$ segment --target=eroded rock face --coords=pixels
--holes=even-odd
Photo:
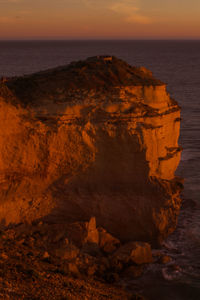
[[[55,69],[20,78],[14,78],[0,84],[0,218],[3,225],[43,218],[52,222],[88,221],[91,216],[95,216],[98,226],[102,226],[122,241],[141,240],[153,243],[161,240],[174,230],[180,206],[180,180],[173,175],[179,163],[181,150],[178,144],[180,125],[180,108],[166,91],[166,85],[153,77],[151,73],[144,68],[135,68],[116,58],[95,57],[82,62],[73,63],[68,66]]]

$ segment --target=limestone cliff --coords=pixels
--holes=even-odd
[[[98,224],[122,240],[142,240],[154,243],[166,237],[175,227],[180,205],[180,184],[174,173],[179,163],[181,150],[178,144],[180,125],[180,108],[166,91],[166,85],[153,77],[151,72],[144,68],[136,68],[114,57],[95,57],[65,66],[27,76],[9,79],[7,82],[0,84],[0,217],[2,225],[44,218],[50,222],[66,222],[80,220],[88,220],[91,216],[95,216]]]

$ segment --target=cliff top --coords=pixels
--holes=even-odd
[[[85,90],[99,90],[106,91],[116,87],[131,86],[147,86],[151,85],[155,86],[160,85],[165,85],[159,80],[155,79],[150,71],[143,67],[133,67],[122,60],[112,56],[95,56],[82,61],[73,62],[68,65],[55,68],[29,75],[11,78],[4,83],[15,96],[24,102],[34,101],[47,96],[69,91],[74,91],[82,89]]]

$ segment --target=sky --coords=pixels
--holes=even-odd
[[[200,0],[0,0],[0,39],[200,39]]]

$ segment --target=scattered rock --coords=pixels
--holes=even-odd
[[[90,222],[86,223],[87,233],[86,241],[89,243],[94,243],[98,244],[99,242],[99,233],[96,227],[96,219],[97,218],[93,217],[88,221]]]
[[[76,277],[79,277],[80,275],[79,269],[78,268],[75,262],[67,262],[63,265],[62,266],[60,270],[62,270],[60,271],[67,275],[72,275]]]
[[[43,255],[44,260],[45,259],[50,257],[49,253],[46,251]]]
[[[4,252],[0,254],[0,255],[3,260],[7,260],[9,258],[8,255],[7,256]]]
[[[172,261],[172,258],[170,256],[166,255],[162,255],[159,260],[159,263],[164,264],[166,264]]]
[[[151,248],[150,244],[142,242],[130,242],[120,247],[114,254],[115,259],[119,260],[120,261],[125,264],[129,263],[142,264],[151,263],[152,261],[152,255]]]
[[[96,264],[92,264],[94,265],[88,266],[87,271],[87,275],[89,276],[93,276],[97,270],[98,268]]]
[[[73,275],[79,276],[80,274],[76,264],[71,262],[67,264],[69,273]]]
[[[24,231],[17,229],[17,239],[9,239],[2,240],[2,245],[6,246],[6,250],[1,253],[1,263],[5,263],[9,266],[14,262],[14,273],[11,269],[8,277],[12,274],[22,277],[22,281],[31,282],[40,284],[40,288],[56,278],[62,281],[62,286],[69,288],[68,283],[64,285],[64,280],[71,278],[78,280],[84,280],[84,285],[87,280],[94,280],[95,284],[99,280],[110,284],[119,282],[120,278],[133,279],[142,276],[144,268],[143,264],[151,261],[151,248],[149,244],[141,242],[130,242],[120,247],[120,241],[107,232],[105,229],[101,228],[96,229],[96,222],[94,217],[88,222],[79,222],[68,224],[49,224],[43,223],[38,228],[38,224],[28,227],[24,227]],[[9,231],[4,231],[6,237],[15,236],[15,232]],[[121,298],[116,296],[112,299],[143,299],[141,298]],[[5,274],[0,272],[0,278]],[[93,293],[91,299],[96,299]],[[77,244],[72,243],[72,238]],[[81,242],[76,241],[79,237]],[[13,256],[13,247],[15,248]],[[72,229],[71,233],[68,228]]]
[[[81,249],[81,251],[90,255],[93,256],[97,257],[102,255],[102,254],[99,247],[96,243],[86,243],[86,245],[85,243]]]
[[[111,265],[109,259],[105,257],[103,257],[99,259],[98,262],[98,273],[100,277],[104,277],[105,273],[109,270],[111,269]]]
[[[54,250],[55,255],[61,259],[66,260],[70,260],[75,259],[78,255],[80,251],[76,246],[72,244],[68,244],[68,245],[60,247],[60,248],[55,249],[55,252]]]
[[[93,244],[91,243],[98,244],[99,242],[99,233],[96,227],[96,221],[95,217],[93,217],[88,221],[90,222],[77,222],[69,224],[68,228],[66,230],[66,234],[69,239],[78,247],[81,248],[84,244],[89,243]]]
[[[111,268],[116,272],[121,272],[123,268],[123,266],[124,260],[123,262],[119,260],[117,256],[113,256],[112,258],[111,256],[110,262]]]
[[[114,237],[110,234],[103,228],[101,227],[102,228],[98,228],[99,234],[99,245],[100,247],[105,253],[110,254],[114,252],[119,247],[120,243],[120,241],[116,238]]]

